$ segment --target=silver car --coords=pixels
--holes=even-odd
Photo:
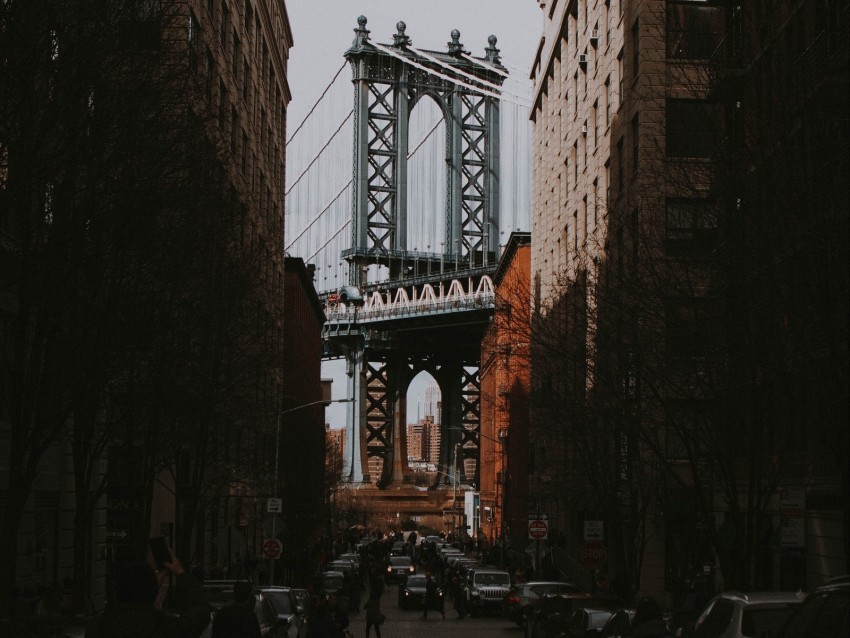
[[[800,592],[756,592],[746,593],[731,591],[720,594],[711,599],[697,621],[693,633],[693,638],[748,638],[754,636],[775,636],[806,596]]]

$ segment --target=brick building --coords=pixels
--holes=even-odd
[[[832,460],[816,468],[810,461],[832,435],[846,443],[847,374],[845,366],[847,274],[832,258],[846,253],[847,191],[847,166],[846,119],[838,115],[847,100],[847,2],[756,4],[577,0],[539,2],[546,23],[534,67],[534,128],[531,287],[532,307],[532,406],[530,490],[565,536],[552,555],[562,572],[589,586],[591,574],[578,563],[587,521],[602,521],[609,558],[603,568],[628,596],[638,591],[664,595],[674,605],[704,579],[710,587],[809,588],[847,568],[840,521],[846,519],[846,473]],[[795,510],[807,540],[781,528],[782,514],[802,499],[808,506]],[[830,380],[813,383],[802,371],[816,368]],[[833,349],[810,342],[814,334],[829,334]],[[828,547],[826,563],[814,558],[815,547]]]

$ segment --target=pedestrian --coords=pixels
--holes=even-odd
[[[661,607],[657,601],[650,597],[644,597],[639,600],[632,623],[632,638],[665,638],[672,635],[668,629],[664,621]]]
[[[375,629],[375,634],[377,638],[381,638],[381,625],[385,622],[386,618],[380,609],[380,597],[370,597],[364,605],[366,626],[366,638],[369,638],[373,626]]]
[[[440,612],[443,619],[445,619],[444,610],[439,600],[439,588],[433,576],[433,574],[429,573],[426,580],[426,590],[422,619],[427,621],[428,610],[432,608]]]
[[[349,618],[347,608],[342,602],[338,593],[334,592],[329,594],[327,603],[326,611],[333,623],[341,632],[345,632],[348,628],[349,624]]]
[[[85,632],[88,638],[196,638],[201,635],[209,623],[211,609],[204,599],[199,582],[186,572],[181,563],[172,552],[171,561],[162,563],[162,568],[157,573],[148,563],[131,563],[120,568],[116,578],[113,599],[107,606],[94,626]],[[155,602],[163,582],[169,574],[175,575],[174,596],[176,615],[168,614],[156,608]]]
[[[211,635],[212,638],[260,638],[262,634],[257,617],[254,610],[255,600],[252,581],[239,581],[234,583],[232,592],[233,598],[232,604],[219,610],[213,619]]]

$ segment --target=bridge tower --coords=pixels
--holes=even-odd
[[[354,402],[349,404],[343,477],[352,485],[374,485],[385,490],[409,487],[410,472],[406,452],[406,392],[411,381],[420,371],[428,371],[439,385],[442,396],[440,466],[452,470],[438,475],[435,486],[478,484],[480,389],[478,374],[481,335],[492,313],[494,301],[490,276],[496,268],[499,231],[499,89],[506,74],[491,35],[483,58],[474,58],[464,51],[458,30],[452,31],[447,52],[414,49],[403,22],[398,22],[393,44],[372,43],[365,16],[360,16],[352,46],[344,53],[353,71],[354,103],[353,197],[351,245],[341,255],[348,262],[349,282],[329,299],[324,338],[328,356],[346,356],[348,391]],[[408,160],[411,109],[426,96],[436,102],[445,123],[445,204],[427,213],[446,230],[439,252],[426,252],[408,247]],[[371,476],[368,459],[379,459],[379,476]],[[381,281],[373,280],[376,267],[381,267]]]

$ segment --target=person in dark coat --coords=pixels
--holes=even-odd
[[[211,638],[261,638],[261,632],[258,620],[254,611],[255,599],[253,592],[253,584],[249,581],[237,581],[233,587],[233,603],[219,610],[215,615],[212,625]]]
[[[366,638],[370,636],[372,627],[374,626],[376,638],[381,638],[381,626],[385,618],[380,609],[380,597],[370,597],[364,605],[366,626]]]
[[[426,581],[426,592],[423,611],[421,618],[427,620],[428,609],[434,609],[440,612],[443,619],[445,619],[444,610],[440,602],[438,595],[439,588],[432,574],[429,573]]]
[[[158,574],[148,563],[134,563],[126,565],[119,570],[115,583],[114,600],[108,604],[93,628],[89,628],[86,633],[87,638],[198,638],[209,624],[211,609],[204,599],[199,582],[186,573],[181,563],[172,553],[172,561],[163,563],[164,568]],[[156,608],[155,602],[161,586],[168,574],[174,574],[176,581],[173,593],[174,609],[179,615],[168,614]]]
[[[672,635],[663,619],[663,615],[661,607],[657,601],[650,597],[643,597],[638,603],[634,617],[632,621],[632,638],[665,638]]]

